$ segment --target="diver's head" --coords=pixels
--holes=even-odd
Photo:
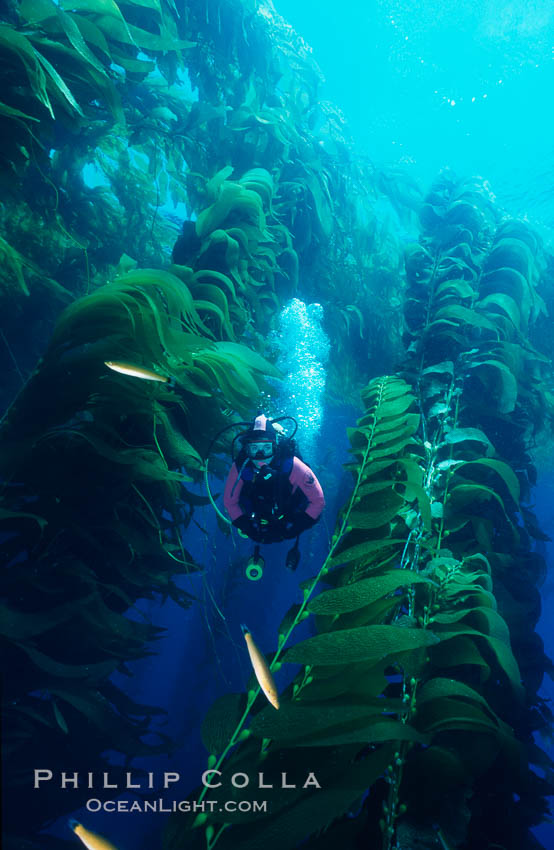
[[[270,462],[275,453],[278,429],[274,427],[270,420],[262,413],[257,416],[253,423],[251,428],[244,436],[244,446],[247,456],[259,467]]]
[[[248,457],[258,466],[269,463],[273,457],[275,449],[275,443],[264,439],[260,440],[253,440],[248,442],[245,447]]]

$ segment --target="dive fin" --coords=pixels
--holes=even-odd
[[[286,567],[294,572],[297,568],[300,560],[301,554],[299,548],[299,537],[297,537],[294,546],[288,551],[286,558]]]

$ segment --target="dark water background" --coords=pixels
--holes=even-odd
[[[360,152],[378,164],[402,164],[425,189],[441,168],[448,165],[461,176],[480,175],[488,179],[500,205],[516,216],[526,216],[551,240],[554,223],[554,112],[551,105],[553,82],[554,7],[551,1],[449,0],[347,2],[276,0],[276,8],[314,48],[314,55],[328,80],[323,95],[344,110]],[[186,612],[168,600],[163,606],[149,601],[133,613],[168,629],[156,646],[157,655],[132,665],[133,677],[117,677],[136,701],[163,706],[169,712],[159,727],[178,741],[174,755],[135,764],[151,771],[175,770],[182,775],[178,796],[172,788],[170,797],[182,799],[197,785],[207,757],[198,735],[204,714],[217,695],[246,688],[251,671],[239,625],[247,621],[263,651],[275,648],[278,626],[289,607],[301,599],[300,582],[317,571],[326,554],[338,507],[344,502],[350,484],[340,465],[346,458],[345,427],[354,421],[353,410],[327,410],[315,457],[310,459],[325,485],[327,501],[325,520],[303,538],[301,564],[294,575],[283,567],[288,543],[268,547],[263,581],[247,582],[243,567],[252,545],[233,536],[231,541],[218,530],[211,507],[201,508],[194,516],[205,531],[187,532],[187,547],[207,568],[205,575],[183,579],[183,586],[200,600]],[[159,846],[162,816],[119,817],[85,814],[86,825],[105,833],[122,850],[143,850]],[[554,538],[554,485],[549,448],[542,448],[541,476],[536,491],[536,510],[541,527]],[[539,627],[549,655],[554,654],[554,627],[549,613],[554,603],[554,582],[549,577],[543,590],[543,614]],[[535,831],[545,847],[554,847],[554,828],[547,824]],[[542,694],[554,697],[554,686],[547,680]],[[53,829],[67,835],[65,823]],[[222,482],[213,482],[216,493]]]

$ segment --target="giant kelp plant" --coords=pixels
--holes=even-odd
[[[535,289],[545,262],[538,239],[524,223],[504,221],[483,188],[444,175],[421,207],[421,240],[406,253],[406,279],[395,229],[378,221],[372,201],[384,197],[412,229],[420,192],[403,173],[377,169],[355,156],[339,110],[317,98],[321,76],[307,47],[265,1],[15,0],[6,7],[0,27],[3,208],[0,212],[0,291],[4,321],[0,346],[22,376],[34,370],[2,423],[2,548],[6,593],[3,641],[8,662],[7,721],[12,846],[47,847],[39,827],[83,801],[80,793],[43,793],[24,823],[16,814],[36,758],[82,770],[102,770],[104,750],[117,750],[127,758],[170,748],[170,741],[146,741],[155,707],[134,705],[109,680],[110,673],[150,651],[158,630],[125,616],[138,599],[169,595],[185,607],[192,603],[180,574],[202,567],[187,546],[187,529],[199,498],[186,484],[199,476],[209,439],[230,419],[249,415],[265,378],[278,373],[261,355],[276,312],[293,293],[324,303],[332,350],[329,397],[350,398],[373,374],[376,351],[391,373],[368,384],[362,395],[365,411],[351,432],[353,492],[341,513],[328,558],[283,620],[272,665],[301,664],[301,672],[285,693],[280,714],[262,705],[256,689],[226,697],[208,713],[203,732],[210,767],[296,779],[299,788],[271,792],[271,813],[177,819],[168,826],[167,846],[326,846],[363,842],[383,847],[449,844],[461,847],[530,847],[529,827],[542,818],[548,785],[528,768],[537,764],[548,776],[552,766],[530,737],[551,718],[536,693],[547,662],[534,629],[540,606],[537,588],[544,566],[531,543],[540,534],[528,502],[534,475],[528,445],[551,406],[543,381],[548,362],[531,345],[532,326],[544,307]],[[131,381],[106,370],[104,360],[126,360],[175,379],[175,385]],[[295,625],[313,615],[317,635],[290,647]],[[307,766],[323,785],[302,789]],[[14,397],[16,373],[4,389],[4,407]],[[393,375],[402,330],[406,353]]]
[[[133,271],[72,304],[61,316],[44,357],[2,422],[0,464],[2,472],[1,549],[3,565],[2,642],[7,666],[3,698],[5,726],[4,768],[9,779],[5,823],[13,847],[51,818],[81,804],[88,794],[84,787],[56,797],[56,789],[40,795],[22,825],[21,801],[28,794],[34,766],[61,762],[75,771],[107,769],[106,750],[116,750],[130,757],[169,750],[170,741],[147,742],[149,719],[161,709],[134,704],[108,678],[116,669],[125,672],[125,662],[152,653],[150,642],[160,634],[154,625],[124,615],[139,599],[169,596],[185,608],[193,599],[175,576],[199,569],[193,554],[185,548],[186,532],[196,505],[205,501],[185,486],[199,475],[207,439],[227,421],[221,413],[223,404],[246,413],[251,395],[256,395],[265,375],[278,375],[268,362],[244,346],[216,338],[200,318],[212,302],[195,301],[181,279],[160,270]],[[104,366],[106,359],[153,366],[161,377],[172,377],[176,386],[121,377]]]
[[[217,813],[172,817],[165,841],[168,850],[184,847],[383,847],[536,848],[530,828],[543,820],[552,790],[552,762],[536,744],[532,733],[549,727],[552,713],[537,694],[544,671],[553,669],[534,630],[541,609],[538,588],[545,566],[532,544],[541,535],[529,506],[530,488],[536,474],[527,450],[550,405],[545,387],[551,364],[529,342],[529,329],[544,306],[536,288],[544,261],[539,242],[526,223],[502,220],[482,185],[461,183],[447,173],[435,184],[422,209],[422,238],[406,252],[407,287],[405,305],[407,354],[398,375],[373,379],[362,393],[365,412],[350,433],[354,490],[339,517],[329,556],[317,574],[304,583],[304,601],[290,609],[281,626],[270,668],[277,672],[284,663],[301,664],[300,672],[282,694],[279,712],[264,703],[258,689],[221,698],[206,718],[203,735],[210,769],[262,777],[280,790],[248,790],[253,799],[269,799],[270,813]],[[286,648],[296,624],[314,615],[315,635]],[[245,790],[225,786],[225,793],[240,800]],[[303,784],[313,771],[321,788]],[[282,772],[295,787],[281,790]],[[202,789],[199,799],[220,794]]]

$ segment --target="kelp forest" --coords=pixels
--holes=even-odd
[[[552,665],[536,632],[546,563],[537,544],[546,539],[533,513],[536,441],[549,438],[553,418],[552,359],[553,259],[532,226],[503,212],[485,179],[442,171],[431,186],[419,187],[401,167],[379,167],[357,150],[338,106],[320,99],[321,73],[309,47],[265,0],[7,0],[0,21],[1,80],[0,349],[3,360],[0,433],[5,848],[43,850],[77,845],[40,831],[84,804],[87,788],[29,790],[33,768],[56,765],[122,777],[132,759],[167,752],[173,742],[149,728],[164,706],[138,704],[111,678],[136,660],[154,654],[161,629],[126,614],[140,600],[172,600],[186,610],[197,603],[186,582],[206,566],[190,542],[210,445],[224,426],[252,417],[264,396],[284,378],[267,343],[282,308],[295,297],[322,305],[331,348],[324,405],[331,413],[345,403],[359,412],[345,434],[349,496],[332,516],[326,556],[300,584],[300,599],[285,613],[267,660],[271,670],[292,670],[276,712],[253,679],[249,691],[220,696],[203,719],[206,768],[299,779],[296,791],[273,789],[267,813],[176,813],[165,819],[160,849],[274,850],[345,847],[528,850],[541,847],[530,830],[548,817],[548,797],[554,794],[553,762],[542,746],[551,733],[552,711],[538,692]],[[136,381],[106,369],[105,360],[137,364],[171,380]],[[217,437],[209,471],[221,491],[228,442]],[[206,801],[218,793],[200,785],[189,797]],[[301,786],[308,764],[322,788]],[[307,621],[310,637],[299,639],[296,626]]]

